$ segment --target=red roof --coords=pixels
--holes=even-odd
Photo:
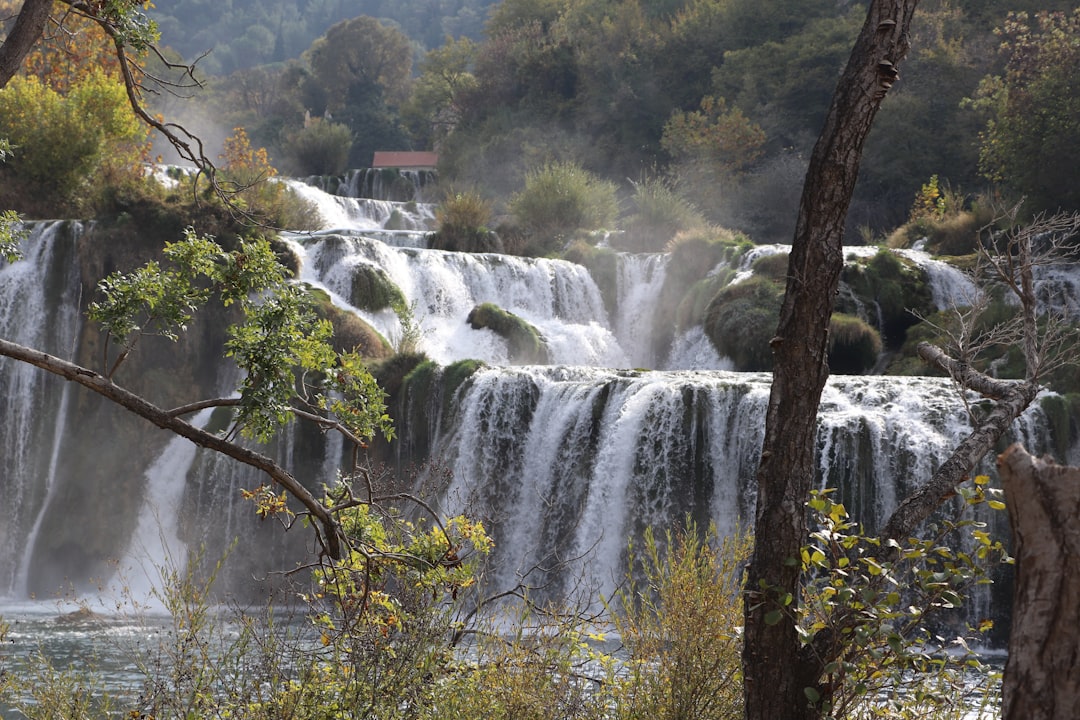
[[[372,163],[373,168],[425,169],[436,169],[438,158],[437,153],[426,151],[375,151]]]

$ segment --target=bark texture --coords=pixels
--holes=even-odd
[[[0,88],[4,87],[20,68],[24,59],[43,32],[52,7],[52,0],[25,0],[9,35],[0,46]]]
[[[1003,684],[1003,720],[1073,720],[1080,712],[1080,468],[1062,466],[1031,456],[1017,443],[997,458],[1012,527],[1013,551],[1016,562],[1009,653]]]
[[[843,231],[865,140],[882,101],[898,75],[897,66],[908,50],[908,31],[918,0],[874,0],[835,92],[825,125],[813,151],[804,185],[790,258],[787,285],[776,337],[772,340],[774,367],[763,451],[757,478],[758,495],[755,522],[755,548],[747,574],[743,660],[745,689],[745,717],[749,720],[797,720],[821,717],[821,702],[811,703],[811,697],[827,700],[827,691],[819,682],[822,660],[801,649],[793,618],[786,614],[773,625],[764,620],[784,596],[798,597],[799,551],[807,536],[804,506],[815,477],[816,416],[827,375],[827,333],[843,261]]]

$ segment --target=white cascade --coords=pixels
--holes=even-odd
[[[0,597],[21,594],[25,585],[27,559],[31,556],[37,529],[55,482],[56,457],[67,420],[64,383],[34,367],[5,358],[0,358],[0,400],[4,421],[0,425],[0,456],[5,464],[0,479],[0,546],[19,550],[0,554]],[[70,359],[79,330],[77,269],[74,263],[75,240],[80,229],[76,223],[54,222],[33,224],[21,246],[23,258],[7,265],[0,261],[0,337]]]
[[[666,276],[667,265],[670,255],[665,253],[631,254],[621,252],[618,257],[617,292],[616,314],[613,322],[615,334],[621,347],[628,353],[631,363],[636,367],[651,368],[657,366],[651,342],[655,305],[660,295]]]
[[[486,520],[496,541],[495,582],[501,589],[531,570],[530,579],[563,590],[571,577],[609,593],[626,571],[626,538],[639,537],[645,527],[673,527],[688,515],[725,533],[749,522],[754,500],[753,479],[760,453],[769,388],[769,375],[725,372],[639,372],[538,366],[482,369],[458,392],[456,417],[444,430],[433,456],[454,475],[443,496],[446,512],[468,512]],[[948,380],[923,377],[840,376],[830,379],[822,398],[818,435],[818,484],[835,488],[856,519],[872,528],[884,521],[900,499],[927,480],[969,430],[965,408]],[[1015,437],[1042,448],[1049,433],[1037,404],[1014,427]],[[539,568],[552,566],[555,557],[571,566],[547,578]]]
[[[508,363],[508,350],[505,340],[489,329],[473,330],[466,322],[469,312],[480,303],[491,302],[533,324],[544,338],[553,362],[597,366],[628,366],[628,359],[609,327],[601,294],[585,267],[567,261],[392,247],[366,238],[327,234],[309,239],[295,238],[302,246],[300,279],[328,289],[338,302],[348,306],[355,266],[365,263],[382,269],[403,293],[421,333],[420,348],[441,365],[470,357],[492,364]],[[371,313],[354,309],[396,345],[403,331],[395,315],[386,311]]]
[[[149,602],[163,572],[170,571],[182,572],[187,564],[188,545],[180,537],[179,521],[188,473],[195,459],[198,447],[183,437],[174,437],[144,474],[146,484],[136,526],[126,551],[117,564],[117,575],[109,594],[126,597],[144,603]],[[213,409],[204,409],[189,420],[193,426],[202,428],[210,419]]]

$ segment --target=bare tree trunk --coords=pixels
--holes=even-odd
[[[795,720],[819,717],[826,692],[819,682],[822,660],[808,653],[801,654],[793,616],[785,613],[778,622],[765,622],[770,611],[790,606],[782,600],[799,597],[800,549],[807,537],[805,506],[815,473],[816,416],[827,375],[827,333],[843,261],[843,230],[857,175],[864,141],[883,98],[897,77],[897,66],[908,50],[908,30],[918,0],[874,0],[835,93],[825,124],[813,152],[804,185],[789,264],[787,285],[777,333],[773,340],[774,368],[761,463],[757,475],[758,496],[755,523],[755,548],[747,574],[743,660],[746,720]]]
[[[23,61],[36,41],[40,38],[52,8],[52,0],[25,0],[10,34],[0,46],[0,88],[4,87],[18,71]]]
[[[1003,720],[1072,720],[1080,710],[1080,468],[1059,466],[1033,457],[1016,443],[998,458],[1012,528],[1013,550],[1016,561],[1009,653],[1003,684]]]

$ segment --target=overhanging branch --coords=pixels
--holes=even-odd
[[[173,412],[165,410],[116,384],[104,376],[63,359],[0,338],[0,355],[33,365],[46,371],[87,388],[159,427],[189,440],[198,446],[218,452],[261,471],[303,505],[321,527],[319,536],[326,553],[333,559],[339,559],[342,555],[340,529],[330,510],[316,499],[297,479],[270,458],[266,456],[196,427],[181,419]]]

